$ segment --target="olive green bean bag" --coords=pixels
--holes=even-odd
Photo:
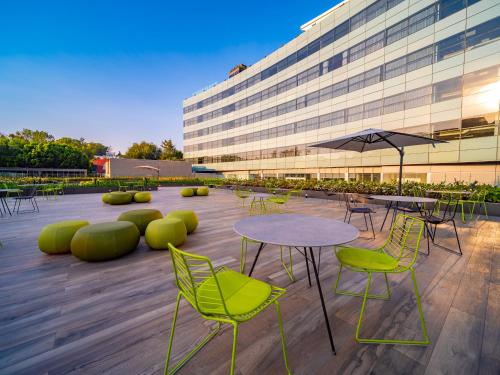
[[[106,193],[108,197],[104,198],[103,196],[103,202],[105,198],[107,203],[111,205],[118,205],[127,204],[131,203],[132,199],[132,194],[131,194],[127,192],[116,192]]]
[[[186,227],[183,221],[177,218],[165,218],[152,221],[147,227],[145,234],[145,240],[149,247],[153,249],[168,249],[168,242],[175,246],[181,245],[186,241],[187,235]]]
[[[118,258],[134,250],[138,245],[140,238],[140,234],[138,229],[133,223],[125,221],[118,221],[89,225],[81,228],[76,232],[71,241],[71,251],[73,255],[82,260],[91,262],[104,261]]]
[[[134,223],[137,227],[141,235],[145,235],[144,234],[149,223],[155,220],[163,218],[161,212],[155,209],[140,209],[134,210],[124,212],[118,217],[117,221],[128,221]]]
[[[71,241],[75,233],[82,227],[89,225],[89,221],[79,220],[68,220],[66,221],[62,221],[46,225],[39,234],[38,241],[39,249],[43,252],[49,254],[58,254],[69,253],[71,250]]]
[[[193,232],[194,232],[198,225],[198,220],[197,216],[194,211],[188,210],[174,210],[176,211],[171,211],[167,214],[166,218],[177,218],[182,219],[186,227],[188,235],[189,234]]]
[[[194,192],[192,188],[183,188],[180,193],[182,197],[192,197],[194,194]]]
[[[137,203],[146,203],[150,202],[152,198],[152,194],[149,192],[137,192],[134,196],[134,201]]]
[[[198,188],[197,189],[197,196],[208,196],[209,192],[209,188],[207,187],[200,187]]]

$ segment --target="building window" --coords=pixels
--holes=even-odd
[[[363,119],[363,105],[357,105],[359,106],[352,107],[347,109],[347,122],[351,122],[356,121]]]
[[[364,118],[368,118],[380,116],[382,113],[383,103],[383,99],[375,101],[368,103],[367,102],[364,106]]]
[[[406,92],[405,109],[417,107],[427,105],[431,103],[432,95],[432,86],[426,86],[421,88],[413,90]]]
[[[434,46],[429,46],[417,51],[412,53],[407,56],[407,73],[425,66],[431,65],[433,61],[433,52]]]
[[[386,80],[399,76],[406,73],[407,60],[406,56],[402,57],[402,58],[386,63],[384,67],[384,76]]]
[[[407,36],[408,34],[408,18],[397,24],[387,29],[386,44],[390,44],[395,42]]]
[[[384,114],[387,114],[400,111],[403,111],[405,106],[405,93],[401,93],[403,94],[400,94],[384,98],[384,108],[383,110]]]
[[[348,83],[349,81],[349,92],[352,92],[363,88],[364,80],[364,73],[359,74],[359,75],[349,78]]]
[[[497,125],[497,113],[492,113],[488,114],[475,117],[463,119],[462,124],[461,135],[462,139],[477,138],[481,137],[494,136]]]
[[[467,47],[477,46],[490,41],[496,39],[500,36],[500,17],[496,17],[496,18],[470,29],[466,33],[466,41]]]
[[[436,61],[440,61],[447,58],[452,56],[463,52],[465,48],[465,33],[460,33],[439,41],[436,45]]]
[[[456,77],[451,79],[450,79],[437,83],[433,85],[433,102],[439,102],[455,98],[462,97],[462,77]]]

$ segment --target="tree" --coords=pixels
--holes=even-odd
[[[161,146],[162,150],[161,154],[160,159],[165,160],[180,160],[184,157],[182,151],[176,149],[176,148],[171,139],[166,139],[162,141]]]
[[[161,151],[154,143],[150,143],[143,141],[140,143],[134,143],[129,147],[127,152],[122,156],[126,158],[137,159],[142,159],[157,160],[161,156]]]
[[[63,137],[55,141],[58,143],[68,145],[81,150],[87,155],[89,159],[91,159],[96,156],[101,156],[106,154],[108,150],[108,146],[106,146],[100,143],[92,142],[86,142],[84,138],[75,139],[68,137]]]
[[[54,136],[44,131],[26,129],[26,128],[21,131],[16,131],[14,134],[10,134],[9,138],[18,138],[22,139],[26,141],[32,141],[41,143],[54,141]]]

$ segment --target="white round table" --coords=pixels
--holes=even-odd
[[[329,247],[344,244],[353,240],[359,236],[359,230],[351,225],[337,220],[298,214],[280,214],[276,215],[256,216],[243,219],[234,224],[233,230],[241,236],[261,243],[258,250],[249,273],[251,276],[264,245],[269,244],[299,248],[303,248],[308,274],[309,282],[311,286],[309,271],[309,260],[312,264],[325,321],[332,350],[335,354],[335,346],[322,291],[317,264],[315,258],[313,248]]]

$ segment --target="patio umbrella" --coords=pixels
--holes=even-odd
[[[139,168],[153,170],[157,172],[157,176],[159,181],[159,177],[160,169],[159,168],[147,165],[142,165],[144,166],[137,166],[133,168]]]
[[[402,173],[404,154],[404,147],[415,145],[432,144],[434,148],[436,143],[446,143],[446,142],[422,136],[386,130],[369,128],[365,130],[331,140],[310,145],[308,147],[328,148],[335,149],[361,152],[392,148],[396,149],[399,153],[400,157],[398,189],[398,195],[401,195]]]

